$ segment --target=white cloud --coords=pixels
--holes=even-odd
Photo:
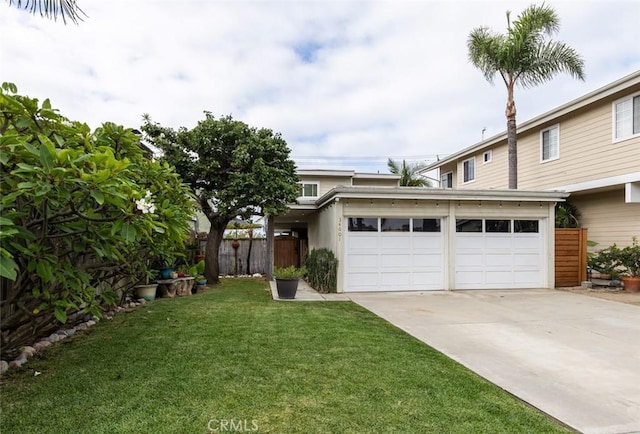
[[[77,26],[53,22],[6,5],[1,6],[0,80],[16,82],[21,93],[42,99],[47,98],[68,117],[97,126],[106,120],[137,128],[144,112],[168,127],[193,127],[207,109],[217,116],[229,114],[250,124],[281,132],[296,156],[306,156],[303,163],[371,170],[385,169],[385,156],[419,158],[451,153],[481,140],[483,127],[487,138],[504,130],[505,89],[501,82],[491,87],[467,61],[466,39],[471,29],[484,24],[500,32],[506,27],[505,11],[510,9],[515,16],[530,2],[458,1],[286,2],[282,1],[232,2],[161,1],[105,2],[78,0],[89,16]],[[585,57],[587,80],[583,82],[562,76],[533,90],[517,89],[518,121],[523,121],[640,69],[639,3],[631,1],[552,2],[562,20],[559,38],[577,49]]]

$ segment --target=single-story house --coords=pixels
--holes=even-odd
[[[288,230],[307,242],[309,250],[323,248],[331,250],[338,259],[338,292],[379,291],[414,291],[463,289],[552,288],[554,284],[554,205],[569,195],[563,192],[510,190],[459,190],[435,188],[399,187],[399,176],[387,174],[369,174],[346,171],[301,170],[299,174],[301,181],[301,195],[297,204],[292,204],[287,213],[274,218],[274,230]]]

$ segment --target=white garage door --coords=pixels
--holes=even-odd
[[[455,289],[490,289],[513,288],[539,288],[544,286],[544,251],[543,234],[540,233],[542,226],[538,220],[519,220],[457,219],[456,224],[455,255]]]
[[[440,218],[349,218],[347,234],[345,239],[346,259],[345,292],[370,291],[390,291],[435,290],[443,289],[444,269],[444,241]]]

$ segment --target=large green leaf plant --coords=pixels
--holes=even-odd
[[[2,354],[66,322],[70,314],[87,313],[99,315],[104,304],[116,304],[129,289],[143,279],[154,259],[171,262],[182,249],[195,203],[189,189],[170,165],[145,158],[138,136],[132,130],[108,122],[93,131],[85,124],[67,119],[53,109],[49,100],[42,101],[19,95],[15,85],[4,83],[0,92],[0,161],[2,172],[0,183],[0,275],[2,279],[2,296],[0,300]]]

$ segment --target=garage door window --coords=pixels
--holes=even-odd
[[[413,219],[413,232],[441,232],[441,219]]]
[[[410,232],[410,222],[408,218],[381,218],[381,232]]]
[[[483,232],[482,221],[480,218],[475,220],[471,219],[456,219],[456,232]]]
[[[488,233],[511,233],[511,220],[485,220],[485,231]]]
[[[349,218],[348,227],[349,232],[378,232],[378,218]]]
[[[514,233],[539,233],[539,224],[538,220],[514,220]]]

